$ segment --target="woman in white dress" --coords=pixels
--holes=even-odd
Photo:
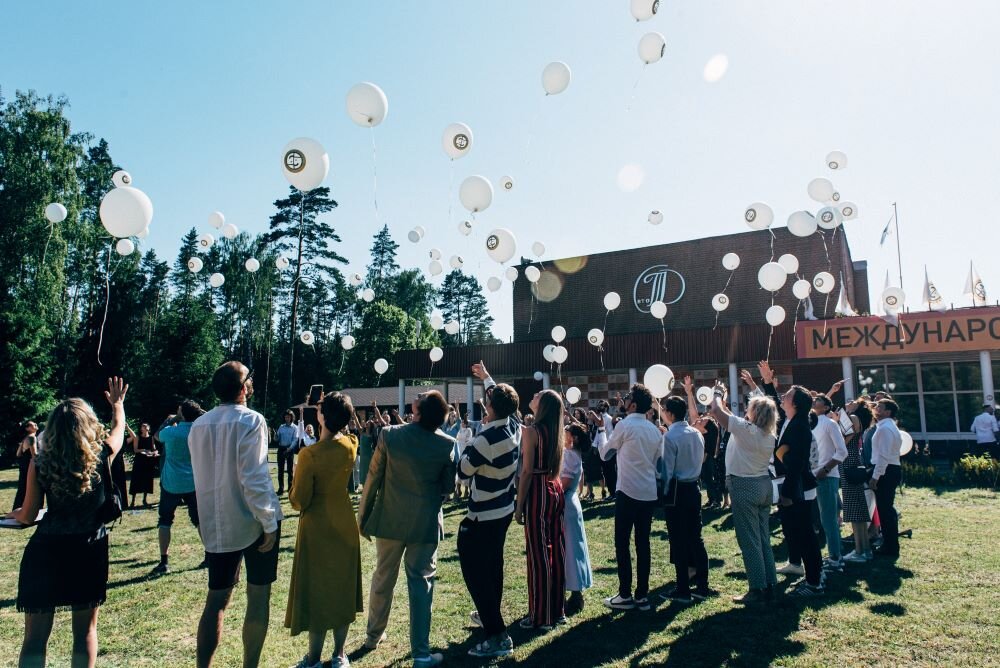
[[[564,531],[566,586],[569,595],[566,606],[566,613],[570,615],[580,612],[584,607],[583,591],[592,586],[592,573],[585,531],[583,513],[578,494],[583,468],[583,457],[592,446],[590,435],[587,429],[578,423],[567,427],[569,438],[566,443],[571,446],[564,449],[560,477],[565,494],[564,519]]]
[[[461,427],[457,433],[456,438],[457,443],[456,448],[456,461],[460,461],[465,449],[473,441],[473,432],[466,416],[461,423]],[[461,481],[456,474],[455,493],[458,498],[468,497],[470,493],[469,481]]]

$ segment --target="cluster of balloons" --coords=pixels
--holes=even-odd
[[[127,171],[119,170],[112,176],[113,188],[103,196],[99,209],[99,215],[103,226],[110,235],[120,239],[116,246],[116,251],[121,255],[129,255],[135,251],[135,245],[128,237],[146,237],[153,215],[153,205],[148,196],[141,190],[132,186],[132,177]],[[66,208],[61,204],[50,204],[46,209],[46,216],[49,221],[54,223],[63,221],[66,216]]]

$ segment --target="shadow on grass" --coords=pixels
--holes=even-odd
[[[870,611],[875,614],[892,617],[900,617],[906,614],[906,609],[903,605],[895,603],[882,603],[870,606]]]

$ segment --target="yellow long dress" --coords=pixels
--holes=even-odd
[[[363,611],[360,535],[347,488],[347,481],[352,472],[358,448],[358,439],[352,435],[340,435],[334,439],[322,440],[300,450],[289,497],[292,507],[300,512],[285,624],[294,636],[303,631],[323,631],[338,628],[354,621],[357,613]]]

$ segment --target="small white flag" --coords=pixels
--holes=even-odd
[[[812,321],[819,319],[814,315],[814,308],[813,304],[811,300],[811,296],[808,296],[805,301],[804,314],[805,319]]]
[[[936,287],[929,279],[926,266],[925,267],[925,282],[923,290],[923,301],[927,306],[928,310],[935,311],[943,311],[947,309],[942,297]]]
[[[895,217],[895,213],[887,223],[883,230],[881,234],[880,242],[880,246],[884,244],[886,240],[892,233],[891,225]]]
[[[964,296],[971,298],[974,306],[985,306],[987,303],[986,291],[982,281],[970,260],[970,270],[964,292]]]
[[[839,299],[835,310],[836,314],[847,317],[856,316],[857,314],[851,306],[848,300],[843,279],[843,275],[841,274]]]

